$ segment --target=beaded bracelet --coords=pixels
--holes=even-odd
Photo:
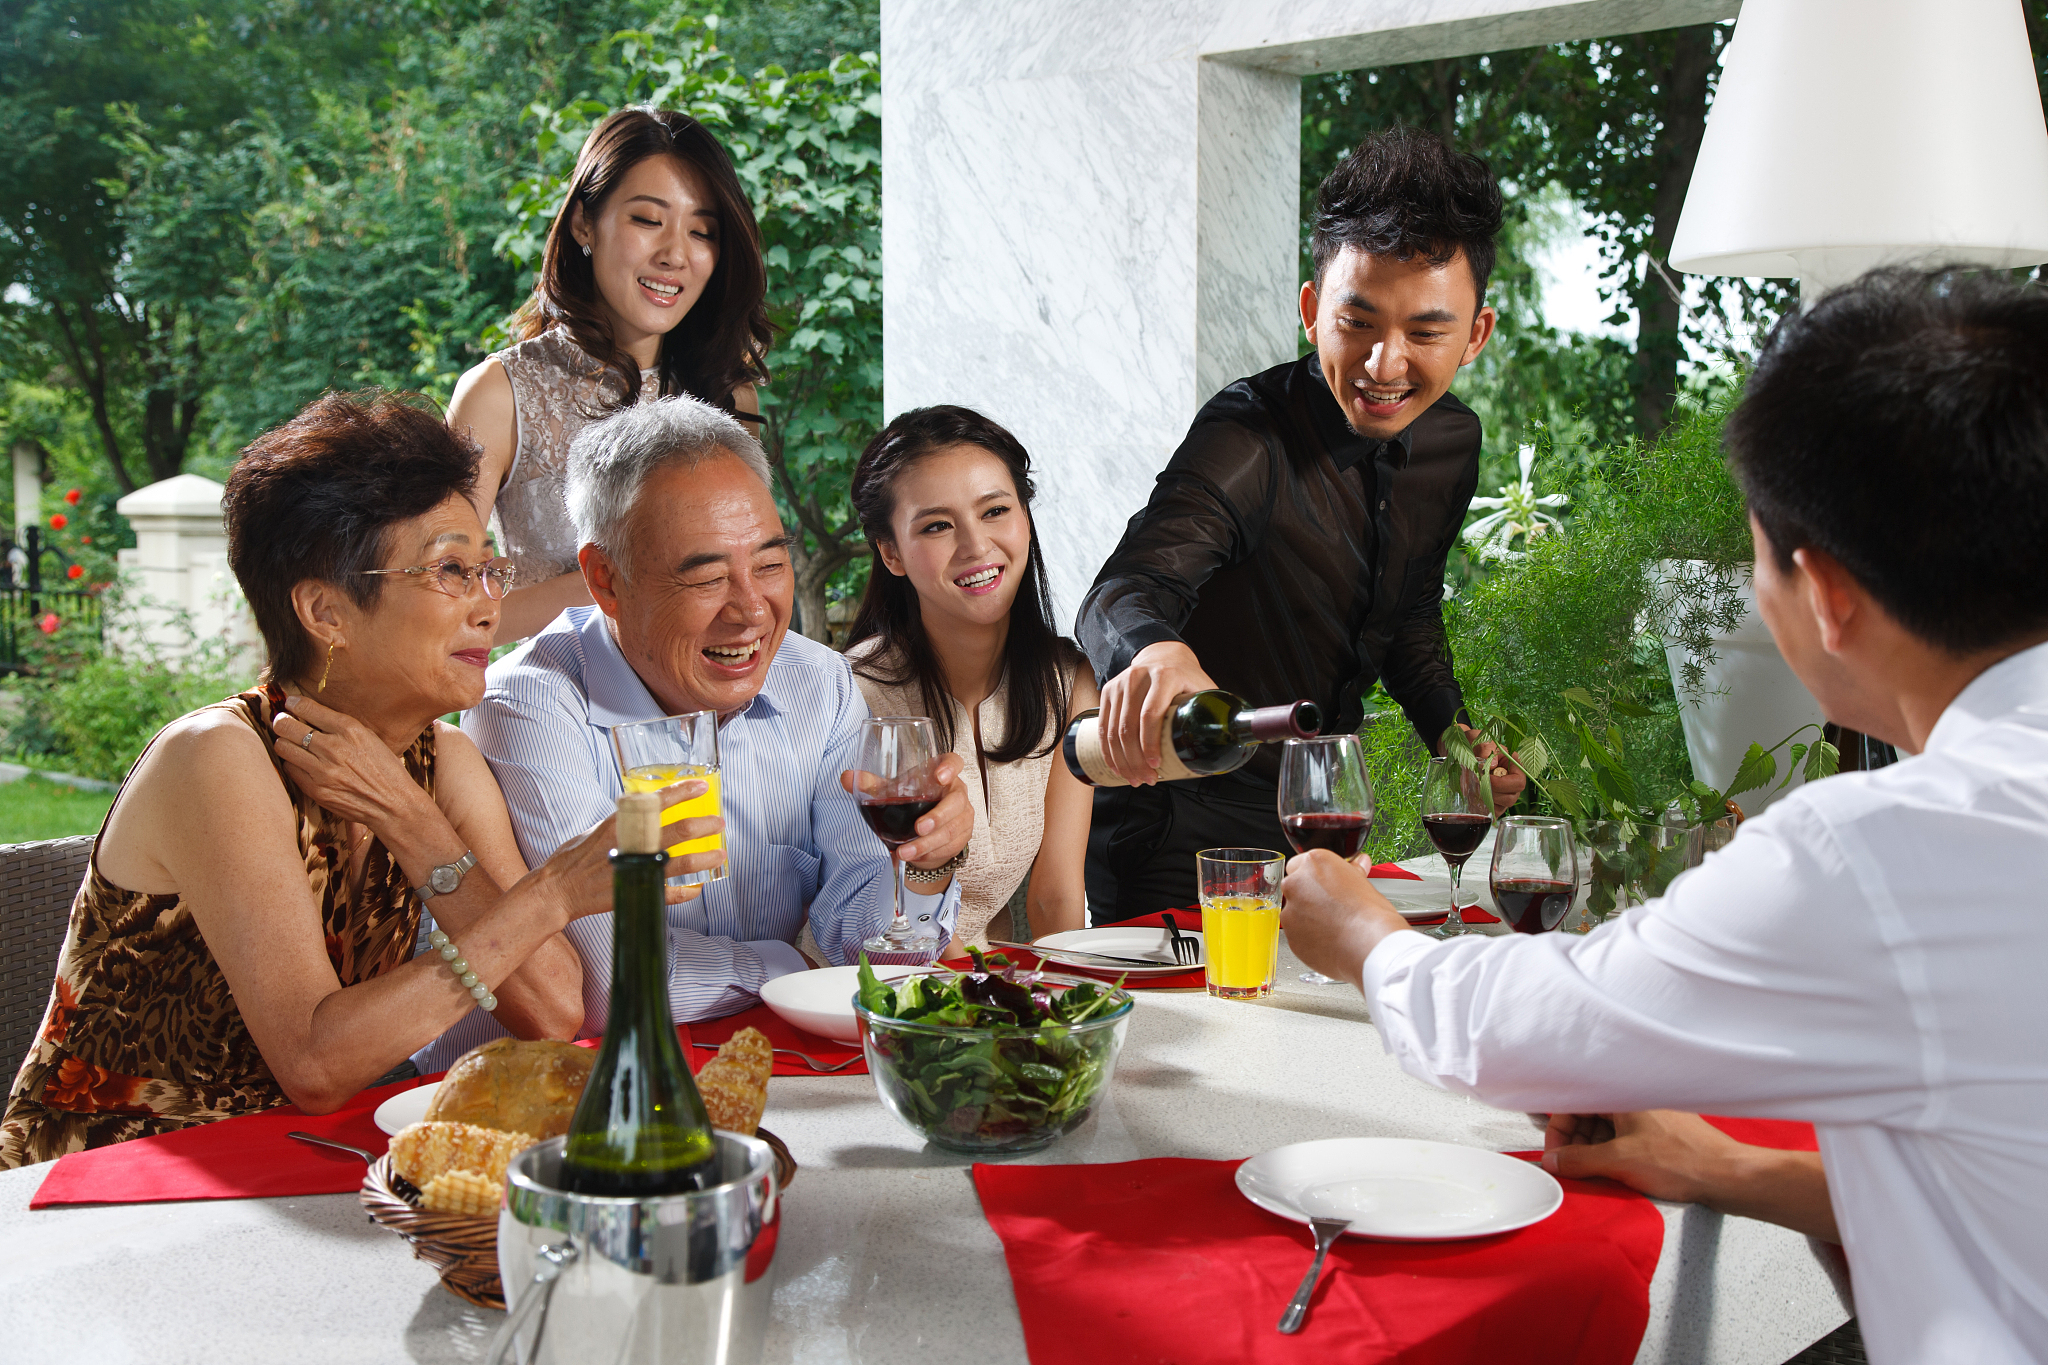
[[[446,933],[437,928],[428,935],[428,943],[439,955],[479,1007],[488,1012],[494,1011],[498,1002],[488,987],[482,984],[455,944]]]

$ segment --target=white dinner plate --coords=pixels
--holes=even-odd
[[[1183,967],[1173,961],[1170,939],[1164,928],[1113,926],[1058,932],[1036,940],[1030,947],[1041,956],[1065,965],[1085,967],[1096,973],[1126,973],[1134,978],[1171,975],[1202,967],[1205,953],[1199,951],[1193,963]],[[1122,957],[1152,957],[1165,959],[1156,967],[1098,963],[1085,958],[1062,956],[1061,948]],[[1206,951],[1201,932],[1184,928],[1181,932]]]
[[[414,1123],[423,1121],[430,1103],[438,1089],[439,1082],[431,1082],[391,1096],[381,1103],[373,1113],[373,1121],[379,1129],[388,1135],[393,1135]]]
[[[851,1003],[858,990],[858,966],[838,966],[790,973],[766,981],[759,992],[762,1002],[787,1023],[822,1037],[849,1043],[859,1042],[859,1027]],[[879,979],[893,981],[926,969],[911,965],[892,964],[875,967]]]
[[[1283,1217],[1306,1224],[1312,1216],[1349,1218],[1347,1234],[1379,1240],[1441,1241],[1487,1236],[1525,1227],[1547,1218],[1561,1206],[1564,1194],[1558,1181],[1533,1162],[1451,1143],[1409,1139],[1341,1138],[1297,1143],[1263,1152],[1240,1165],[1235,1177],[1239,1190],[1255,1204]]]
[[[1449,884],[1444,881],[1414,881],[1390,878],[1373,878],[1371,885],[1383,894],[1397,911],[1410,921],[1439,918],[1447,914],[1450,902]],[[1475,893],[1469,883],[1461,889],[1461,897],[1469,902]]]

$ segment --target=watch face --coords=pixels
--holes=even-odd
[[[449,894],[456,890],[460,883],[461,875],[453,865],[443,865],[434,869],[428,881],[437,894]]]

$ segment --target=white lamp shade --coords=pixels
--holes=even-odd
[[[2048,137],[2019,0],[1745,0],[1729,49],[1671,251],[1672,266],[1697,274],[1803,278],[1810,287],[1836,285],[1880,264],[1940,261],[2010,267],[2048,262]]]

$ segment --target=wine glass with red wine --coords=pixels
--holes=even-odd
[[[1365,848],[1377,809],[1359,742],[1353,734],[1308,739],[1288,739],[1283,747],[1278,792],[1278,812],[1285,836],[1298,854],[1322,847],[1348,860]],[[1333,984],[1336,979],[1314,971],[1305,971],[1299,979],[1312,984]]]
[[[1437,932],[1441,938],[1469,932],[1462,918],[1459,895],[1462,867],[1486,836],[1491,824],[1491,796],[1488,784],[1451,758],[1430,758],[1427,765],[1422,794],[1422,821],[1425,833],[1448,866],[1451,883],[1451,905],[1444,925]]]
[[[879,717],[863,721],[857,775],[859,810],[865,822],[891,851],[894,914],[889,928],[861,945],[871,963],[921,964],[933,960],[940,948],[935,935],[920,933],[904,914],[903,864],[892,857],[895,849],[917,838],[916,824],[938,804],[944,792],[934,776],[937,757],[935,737],[930,720],[923,717]]]
[[[1578,857],[1570,822],[1555,817],[1511,816],[1501,821],[1496,837],[1490,872],[1490,887],[1503,918],[1515,932],[1533,934],[1555,930],[1571,911],[1578,884]]]

